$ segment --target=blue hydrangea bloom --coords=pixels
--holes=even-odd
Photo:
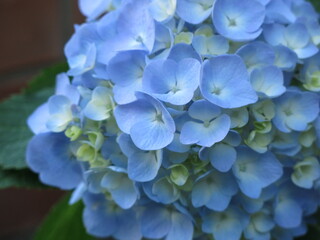
[[[170,59],[166,60],[156,60],[148,64],[144,72],[143,81],[143,90],[148,93],[165,102],[168,102],[175,105],[182,105],[186,104],[193,98],[194,92],[199,86],[201,65],[198,61],[192,58],[187,58],[177,62]]]
[[[248,216],[244,213],[238,208],[234,207],[229,207],[226,211],[222,212],[214,212],[204,216],[202,227],[202,230],[207,233],[209,233],[213,235],[215,239],[220,240],[233,240],[240,239],[240,237],[249,220]]]
[[[83,214],[84,224],[88,232],[89,233],[97,237],[107,237],[112,236],[118,239],[123,240],[141,240],[141,234],[139,230],[140,225],[135,212],[132,209],[128,210],[123,210],[116,207],[108,204],[108,202],[102,194],[93,194],[88,192],[84,194],[83,200],[85,205]],[[109,227],[104,227],[107,225]]]
[[[262,189],[268,186],[277,180],[281,177],[283,171],[282,166],[272,153],[268,152],[269,153],[259,154],[247,148],[237,148],[237,160],[235,164],[232,169],[238,182],[241,191],[249,197],[253,198],[257,198],[260,196]]]
[[[271,46],[263,42],[256,41],[247,44],[243,46],[237,50],[236,54],[240,56],[244,61],[249,72],[250,70],[250,73],[253,69],[267,66],[275,64],[274,63],[275,59],[275,55],[274,51]]]
[[[177,0],[152,0],[152,2],[150,4],[149,9],[154,19],[159,22],[164,22],[168,21],[174,16],[176,8]]]
[[[319,97],[313,93],[303,92],[293,90],[288,92],[275,100],[276,106],[276,114],[273,122],[278,129],[283,132],[289,132],[292,130],[298,131],[302,131],[306,130],[309,123],[315,120],[319,113]]]
[[[262,31],[261,26],[264,20],[265,14],[265,7],[257,1],[245,0],[238,4],[238,0],[216,0],[214,6],[213,13],[212,13],[214,25],[218,32],[218,33],[227,38],[236,41],[243,41],[254,40],[260,35]]]
[[[124,104],[129,103],[136,100],[135,91],[142,91],[142,81],[143,73],[145,65],[145,53],[142,51],[135,51],[129,51],[121,52],[116,55],[109,61],[108,68],[108,74],[111,79],[115,83],[114,90],[114,98],[118,104]]]
[[[162,206],[153,204],[151,205],[147,205],[142,214],[141,219],[141,231],[144,237],[150,238],[154,238],[158,239],[160,238],[167,237],[165,239],[169,240],[182,239],[191,240],[193,233],[193,227],[192,220],[185,214],[175,210],[171,211]]]
[[[306,233],[308,224],[313,221],[320,204],[320,134],[319,97],[320,91],[319,16],[311,4],[302,0],[97,0],[79,0],[80,9],[86,18],[86,22],[75,26],[75,32],[64,48],[69,68],[68,72],[57,75],[55,94],[32,113],[27,124],[35,135],[29,142],[26,155],[30,169],[39,174],[42,183],[73,191],[70,204],[80,200],[84,201],[83,220],[87,232],[94,237],[121,240],[161,239],[166,240],[270,240],[291,240]]]
[[[70,144],[69,139],[60,133],[42,133],[33,137],[30,142],[28,146],[26,156],[26,160],[31,169],[36,172],[40,173],[40,177],[41,181],[49,185],[57,187],[63,189],[72,189],[76,187],[82,180],[82,171],[80,163],[75,158],[72,153]]]
[[[103,13],[107,11],[110,6],[110,5],[112,2],[112,0],[102,0],[96,1],[93,3],[87,0],[79,0],[79,7],[81,12],[86,16],[89,21],[94,19],[98,17]]]
[[[120,129],[125,133],[130,134],[133,141],[141,150],[155,150],[160,149],[168,145],[173,140],[175,129],[174,121],[168,112],[161,103],[149,95],[142,93],[137,93],[138,100],[134,101],[134,102],[116,107],[114,113]]]
[[[274,46],[282,45],[287,47],[291,49],[296,53],[299,58],[304,59],[310,57],[314,55],[318,52],[318,48],[311,42],[310,36],[307,29],[304,24],[299,22],[296,22],[286,27],[280,24],[274,24],[266,25],[264,32],[264,37],[268,43]]]
[[[188,0],[177,0],[177,13],[181,18],[187,22],[194,24],[198,24],[202,22],[210,16],[213,8],[214,0],[196,0],[192,1]]]
[[[279,96],[283,94],[286,90],[285,86],[284,88],[284,83],[282,71],[278,68],[274,66],[267,66],[269,67],[264,67],[259,69],[255,69],[251,74],[250,80],[253,88],[261,97],[274,98]]]
[[[236,55],[222,55],[217,57],[214,57],[204,63],[203,70],[203,77],[200,83],[201,92],[206,99],[214,104],[224,108],[236,108],[250,104],[251,104],[257,101],[257,96],[249,82],[249,78],[247,70],[244,63],[240,57]],[[231,68],[234,71],[230,71]]]
[[[196,143],[201,146],[211,147],[215,143],[220,141],[226,136],[229,131],[230,127],[230,118],[226,115],[221,113],[220,108],[216,106],[205,100],[201,100],[193,103],[190,107],[188,111],[189,116],[198,121],[188,121],[182,126],[180,138],[181,143],[186,144],[192,144]]]
[[[228,206],[231,200],[232,196],[237,193],[238,189],[236,182],[232,175],[228,174],[220,173],[217,171],[213,171],[205,176],[201,176],[196,182],[193,188],[191,196],[192,198],[192,203],[194,207],[198,207],[205,206],[210,209],[217,211],[224,211]]]

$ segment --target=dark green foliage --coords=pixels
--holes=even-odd
[[[72,205],[68,205],[69,197],[64,197],[50,212],[36,234],[33,240],[69,240],[73,239],[78,240],[92,240],[96,239],[87,234],[83,225],[82,220],[82,214],[83,206],[82,202],[78,202]]]

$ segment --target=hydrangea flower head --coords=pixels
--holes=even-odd
[[[318,15],[310,4],[301,0],[97,0],[79,0],[81,12],[87,17],[87,22],[75,27],[75,32],[66,45],[65,52],[70,70],[57,76],[56,92],[28,118],[28,125],[35,135],[30,141],[27,151],[27,161],[31,169],[39,175],[42,183],[68,190],[74,189],[71,202],[82,199],[84,203],[83,221],[88,233],[97,237],[112,237],[119,240],[161,239],[170,240],[212,239],[219,240],[291,240],[305,233],[305,225],[319,207],[320,179],[319,147],[320,141],[319,93],[320,89],[319,26]]]

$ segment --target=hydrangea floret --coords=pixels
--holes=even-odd
[[[161,239],[170,240],[269,240],[291,240],[305,233],[309,222],[320,205],[320,119],[319,115],[320,87],[320,31],[319,16],[311,4],[302,0],[79,0],[80,9],[87,19],[85,23],[75,26],[75,32],[64,48],[70,70],[57,76],[55,93],[29,117],[28,124],[34,135],[27,148],[27,161],[31,169],[38,174],[43,183],[73,192],[70,204],[82,199],[84,203],[83,222],[88,233],[97,237],[112,237],[119,240]]]

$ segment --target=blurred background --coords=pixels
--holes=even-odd
[[[73,33],[73,25],[85,21],[80,13],[77,6],[77,0],[0,0],[0,27],[1,31],[0,44],[0,100],[20,91],[24,86],[44,68],[64,61],[63,49],[64,45]],[[30,240],[35,230],[51,207],[64,193],[57,190],[37,190],[15,189],[10,189],[6,190],[0,190],[0,240]]]
[[[85,21],[80,13],[77,6],[77,0],[0,0],[0,27],[1,31],[0,44],[0,95],[2,99],[11,93],[17,91],[22,87],[43,68],[64,60],[63,51],[64,45],[73,32],[73,25]]]

